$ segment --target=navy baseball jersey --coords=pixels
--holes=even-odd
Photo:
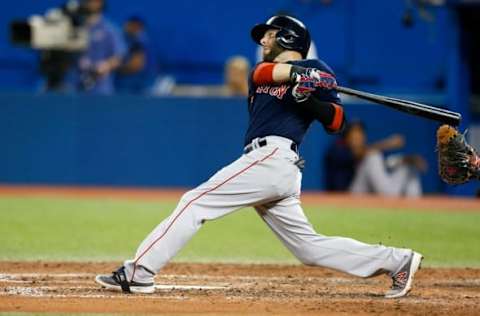
[[[306,132],[314,119],[311,115],[299,109],[298,105],[291,94],[292,84],[288,83],[269,85],[254,85],[252,75],[249,76],[249,96],[248,100],[249,124],[245,139],[245,145],[249,144],[252,140],[258,137],[273,136],[280,136],[290,139],[300,146]],[[301,66],[307,68],[316,68],[322,71],[334,75],[333,71],[327,64],[322,61],[314,59],[287,62],[290,64]],[[318,89],[312,94],[321,101],[335,103],[341,105],[341,101],[338,96],[336,90],[330,90]]]

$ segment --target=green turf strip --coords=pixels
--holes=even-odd
[[[78,316],[127,316],[132,316],[135,314],[112,314],[90,313],[73,313],[75,314],[69,313],[50,313],[40,312],[36,313],[20,312],[0,312],[0,316],[31,316],[35,315],[42,316],[69,316],[73,315]]]
[[[18,312],[0,312],[0,316],[32,316],[36,315],[41,316],[73,316],[71,315],[78,316],[146,316],[152,314],[133,314],[117,313],[113,314],[113,313],[109,314],[103,313],[52,313],[40,312],[36,313]],[[161,316],[177,316],[180,314],[163,314],[162,312]],[[198,314],[183,314],[182,312],[181,316],[198,316]],[[215,316],[215,314],[210,314],[209,312],[208,316]]]
[[[108,313],[110,314],[102,313],[52,313],[40,312],[36,313],[18,312],[0,312],[0,316],[35,316],[70,316],[74,315],[75,316],[147,316],[153,314],[142,314],[134,313],[136,314],[114,313]],[[200,315],[217,316],[224,316],[224,313],[220,314],[212,313],[206,313],[198,314],[200,313],[190,314],[186,313],[176,314],[168,314],[162,313],[161,316],[196,316]],[[242,314],[233,314],[229,313],[228,316],[244,315]]]
[[[1,197],[0,202],[0,260],[44,260],[99,261],[122,260],[133,256],[138,245],[143,239],[176,206],[171,203],[91,199],[41,198],[11,198]],[[461,213],[414,211],[396,211],[384,209],[346,209],[327,206],[305,206],[305,212],[318,232],[327,235],[345,236],[371,243],[413,248],[423,253],[426,258],[424,264],[430,266],[471,266],[480,267],[480,212]],[[289,253],[252,209],[244,209],[212,222],[208,222],[174,260],[183,261],[206,262],[210,261],[231,262],[297,263],[296,259]]]

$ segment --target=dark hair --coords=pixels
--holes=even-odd
[[[107,7],[107,0],[102,0],[102,4],[101,11],[102,13],[106,11]],[[83,1],[80,3],[85,4],[90,0],[82,0]]]
[[[137,23],[143,26],[147,25],[146,24],[145,20],[139,15],[132,15],[125,21],[128,22]]]

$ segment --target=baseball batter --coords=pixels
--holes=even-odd
[[[125,261],[124,265],[110,275],[98,275],[95,280],[104,287],[137,293],[154,293],[154,277],[185,245],[201,227],[204,222],[216,219],[248,206],[253,206],[263,220],[287,248],[304,264],[331,268],[361,277],[369,277],[387,272],[393,279],[393,286],[386,294],[387,298],[403,297],[411,288],[413,278],[421,263],[422,256],[413,250],[366,244],[349,238],[324,236],[315,232],[300,206],[300,194],[303,160],[299,157],[298,148],[309,126],[317,119],[329,134],[341,131],[345,123],[345,116],[335,88],[336,83],[333,71],[322,60],[304,59],[310,46],[310,35],[303,23],[289,16],[274,16],[265,23],[254,26],[251,32],[254,41],[263,47],[263,61],[252,70],[249,81],[248,109],[250,116],[248,129],[246,133],[243,154],[237,160],[220,170],[207,181],[196,188],[184,194],[173,213],[155,228],[140,245],[133,259]]]

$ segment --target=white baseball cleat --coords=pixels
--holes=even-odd
[[[392,277],[393,283],[391,289],[385,294],[385,298],[399,298],[407,295],[411,290],[414,277],[415,273],[420,269],[421,261],[423,260],[423,256],[419,253],[413,251],[411,256],[407,263],[396,273]]]
[[[109,275],[96,275],[95,281],[99,284],[108,289],[118,290],[127,293],[135,293],[150,294],[155,292],[154,283],[141,283],[133,281],[128,281],[125,274],[124,267],[122,267],[115,271]]]

